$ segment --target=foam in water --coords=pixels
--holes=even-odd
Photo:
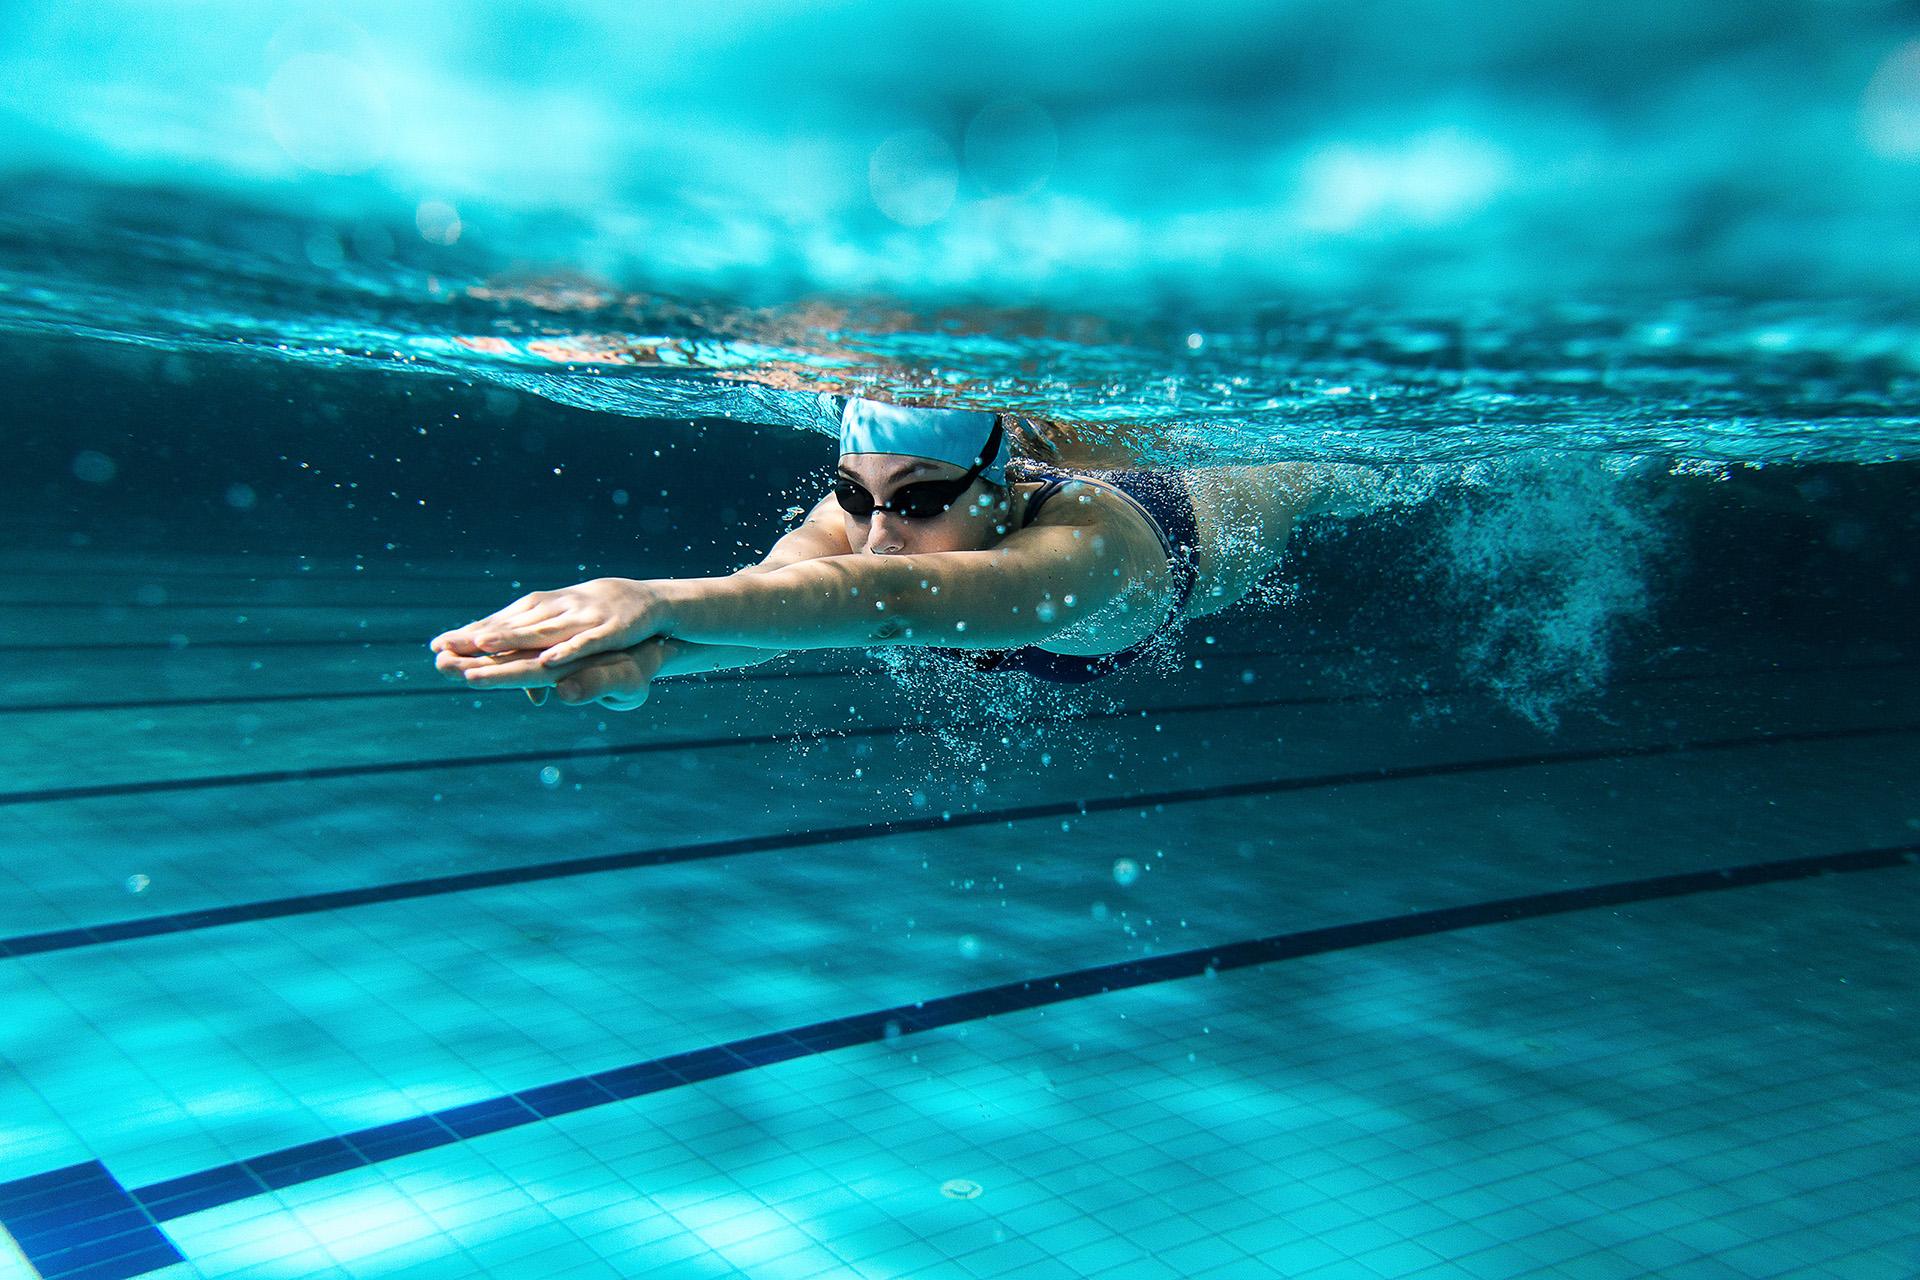
[[[1615,649],[1629,626],[1645,617],[1652,597],[1649,581],[1664,539],[1657,514],[1647,508],[1647,492],[1632,471],[1595,465],[1591,460],[1530,459],[1518,464],[1478,468],[1472,482],[1449,496],[1453,510],[1439,537],[1434,566],[1445,582],[1445,595],[1462,634],[1462,654],[1468,671],[1495,691],[1506,705],[1544,730],[1554,730],[1567,703],[1604,690]]]

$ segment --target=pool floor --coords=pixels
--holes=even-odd
[[[449,563],[405,576],[200,556],[13,555],[0,562],[9,607],[60,660],[10,674],[0,713],[10,747],[0,851],[0,1280],[216,1277],[1383,1277],[1887,1277],[1920,1275],[1920,1098],[1914,957],[1920,942],[1920,699],[1911,654],[1848,644],[1692,647],[1619,671],[1608,696],[1544,734],[1449,669],[1444,653],[1233,617],[1189,634],[1183,668],[1134,673],[1068,698],[1008,700],[960,677],[897,679],[860,654],[804,655],[730,678],[665,683],[641,713],[546,707],[439,685],[420,645],[501,594],[476,566]]]

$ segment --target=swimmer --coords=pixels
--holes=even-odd
[[[790,650],[908,645],[939,650],[987,672],[1019,672],[1057,682],[1086,682],[1126,667],[1182,623],[1229,607],[1278,562],[1294,522],[1326,501],[1325,469],[1300,464],[1162,471],[1073,472],[1009,462],[1011,432],[1032,433],[1028,420],[984,412],[829,397],[839,419],[840,465],[833,489],[758,563],[726,576],[647,580],[604,578],[524,596],[489,617],[439,635],[430,644],[441,673],[474,688],[523,688],[538,705],[551,693],[562,702],[629,710],[642,706],[656,678],[756,664]]]

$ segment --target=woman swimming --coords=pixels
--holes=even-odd
[[[1021,671],[1055,681],[1087,681],[1125,666],[1178,624],[1232,605],[1278,561],[1292,525],[1322,495],[1321,471],[1303,464],[1168,471],[1066,472],[1032,466],[1008,476],[1008,429],[1023,422],[989,413],[838,398],[840,457],[835,487],[757,564],[720,577],[646,580],[602,578],[554,591],[532,592],[488,617],[438,636],[430,643],[441,673],[479,688],[524,688],[539,703],[550,689],[564,702],[640,707],[654,678],[753,664],[795,649],[913,645],[956,654],[983,671]]]

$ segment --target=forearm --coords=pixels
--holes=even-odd
[[[659,678],[750,666],[778,657],[783,651],[779,649],[745,646],[705,644],[674,638],[663,638],[645,642],[661,645],[664,657],[655,677]]]
[[[1035,601],[996,573],[994,552],[950,552],[901,557],[839,556],[807,560],[764,573],[713,579],[681,579],[660,584],[667,596],[668,631],[675,639],[703,644],[765,648],[810,649],[902,644],[997,647],[1030,643],[1055,629],[1038,621]],[[962,567],[959,557],[978,558]]]

